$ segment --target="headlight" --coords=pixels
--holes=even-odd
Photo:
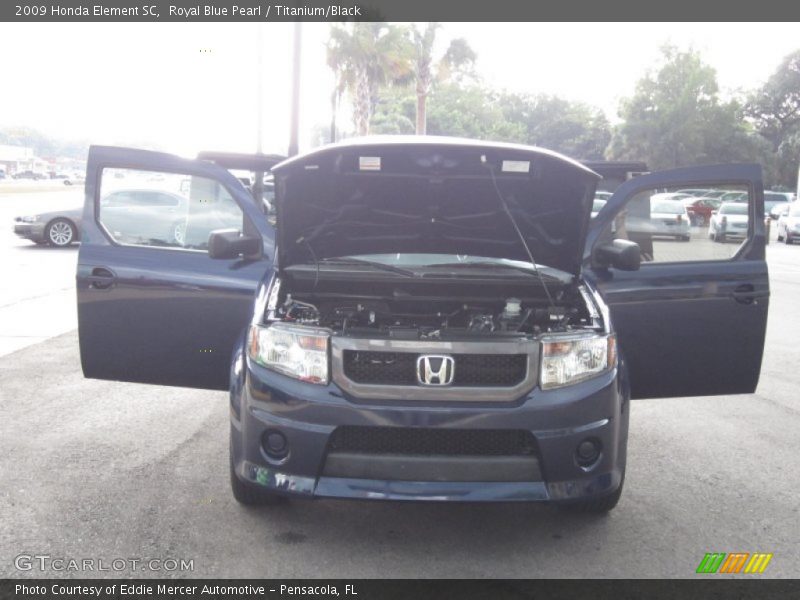
[[[34,215],[36,216],[23,216],[21,219],[22,222],[30,223],[39,221],[40,217],[39,215]]]
[[[617,358],[616,347],[616,339],[614,335],[562,335],[543,338],[541,345],[540,385],[542,389],[550,389],[570,385],[597,375],[615,366]]]
[[[267,326],[254,325],[250,327],[248,345],[250,358],[260,365],[305,382],[326,385],[329,380],[328,356],[329,332],[323,329],[279,323],[274,323]]]

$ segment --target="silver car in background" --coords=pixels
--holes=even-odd
[[[708,233],[709,238],[716,242],[724,242],[731,238],[743,239],[747,237],[748,223],[748,204],[743,202],[730,202],[722,204],[716,214],[713,214],[710,221]]]
[[[691,236],[689,215],[681,199],[660,199],[661,194],[656,194],[650,197],[650,213],[648,218],[637,215],[630,215],[627,220],[627,228],[629,232],[639,234],[646,234],[650,236],[671,237],[683,241],[689,241]]]
[[[789,245],[793,244],[796,239],[800,239],[800,202],[793,202],[785,213],[780,216],[777,223],[777,241],[782,241]]]

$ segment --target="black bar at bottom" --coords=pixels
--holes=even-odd
[[[99,579],[42,579],[0,580],[0,597],[4,600],[75,600],[80,598],[103,600],[175,600],[275,600],[287,598],[334,598],[356,600],[484,600],[530,600],[590,598],[595,599],[651,599],[672,598],[700,600],[762,598],[797,598],[800,593],[800,581],[765,579],[753,575],[724,579],[717,575],[707,575],[700,579],[662,580],[657,579],[595,580],[582,579],[568,580],[506,580],[502,579],[448,580],[365,580],[361,579],[309,580],[267,580],[153,579],[143,580]]]

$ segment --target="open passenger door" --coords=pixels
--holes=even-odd
[[[583,276],[595,284],[609,308],[623,358],[628,368],[632,398],[648,398],[748,393],[755,391],[759,377],[768,311],[769,283],[765,252],[765,228],[761,168],[756,165],[723,165],[680,169],[643,175],[622,184],[590,223],[584,254]],[[639,243],[642,260],[639,270],[627,271],[616,268],[603,259],[602,245],[619,238]],[[694,227],[679,207],[695,198],[686,192],[724,199],[710,226]]]

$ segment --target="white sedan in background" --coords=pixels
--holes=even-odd
[[[731,238],[737,238],[744,239],[747,237],[748,223],[748,204],[741,202],[730,202],[722,204],[717,212],[712,215],[709,226],[708,237],[717,242],[724,242]]]
[[[793,243],[795,239],[800,239],[800,202],[793,202],[786,213],[782,214],[778,220],[777,227],[777,241],[783,241],[789,245]]]

